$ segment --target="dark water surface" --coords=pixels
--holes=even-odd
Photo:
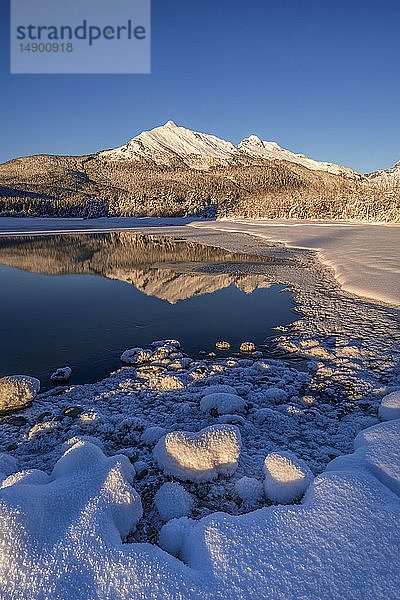
[[[172,338],[181,340],[185,352],[194,357],[202,350],[215,351],[215,340],[224,339],[232,344],[231,354],[237,351],[242,340],[251,340],[258,344],[271,345],[270,340],[277,334],[271,329],[278,325],[287,325],[295,320],[291,295],[280,286],[266,282],[271,259],[239,254],[195,243],[165,237],[125,233],[0,238],[0,376],[19,373],[29,374],[40,378],[44,389],[49,387],[49,376],[58,367],[70,365],[73,370],[72,383],[94,382],[121,365],[119,358],[124,348],[145,346],[155,339]],[[227,354],[216,351],[219,357]]]

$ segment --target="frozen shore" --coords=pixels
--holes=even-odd
[[[399,586],[399,465],[400,419],[379,424],[378,410],[382,397],[399,389],[400,332],[398,310],[357,299],[344,291],[308,249],[293,252],[290,248],[271,246],[253,236],[214,230],[235,225],[210,222],[186,228],[170,222],[154,232],[185,237],[235,250],[281,254],[290,260],[273,275],[292,289],[298,306],[300,320],[278,332],[277,342],[289,360],[273,360],[244,354],[227,359],[192,360],[186,356],[155,357],[153,363],[125,367],[97,384],[67,387],[41,396],[21,414],[24,419],[2,418],[0,449],[19,461],[12,469],[3,455],[4,482],[0,490],[1,538],[0,585],[5,596],[12,599],[59,598],[65,600],[155,598],[308,598],[381,600],[397,597]],[[187,515],[164,525],[153,497],[171,478],[152,452],[161,437],[176,432],[196,433],[212,426],[232,427],[240,432],[241,444],[238,464],[210,481],[180,481],[190,499],[185,503]],[[276,506],[261,492],[266,454],[288,452],[304,461],[315,477],[300,505]],[[307,366],[300,371],[290,356],[301,357]],[[209,396],[222,393],[237,397],[216,399]]]

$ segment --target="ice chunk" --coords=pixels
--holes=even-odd
[[[70,378],[72,373],[72,369],[68,366],[60,368],[59,368],[50,376],[50,380],[54,383],[61,383],[66,381]]]
[[[380,420],[386,421],[400,418],[400,389],[399,391],[395,391],[385,396],[382,400],[378,410],[378,416],[382,419]]]
[[[208,412],[212,409],[216,409],[219,415],[243,411],[245,406],[245,401],[240,397],[234,394],[226,393],[213,393],[203,397],[200,403],[201,412]]]
[[[304,461],[301,460],[289,453],[283,452],[280,453],[274,452],[267,455],[264,462],[264,490],[266,495],[271,501],[283,504],[290,503],[303,496],[307,488],[313,479],[313,474]]]
[[[182,480],[202,481],[214,479],[221,473],[227,475],[232,473],[236,470],[240,452],[241,442],[240,432],[237,427],[230,425],[213,425],[196,433],[181,431],[171,432],[162,437],[153,450],[153,456],[166,473]]]
[[[40,381],[35,378],[23,375],[15,375],[11,376],[7,376],[0,379],[0,414],[15,410],[19,410],[27,407],[33,401],[40,389]]]
[[[179,483],[173,482],[165,482],[159,489],[154,497],[154,501],[161,518],[165,522],[169,521],[170,519],[188,516],[191,512],[193,504],[193,498]]]

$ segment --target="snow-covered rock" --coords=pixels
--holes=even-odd
[[[288,395],[283,389],[275,387],[271,387],[264,391],[264,393],[265,399],[269,402],[277,403],[284,402],[288,399]]]
[[[301,460],[289,453],[283,452],[280,453],[274,452],[267,455],[264,462],[264,490],[267,497],[272,501],[281,504],[288,504],[303,496],[314,477],[311,471],[305,463]]]
[[[252,342],[247,341],[240,344],[240,351],[243,353],[251,353],[255,351],[255,344]]]
[[[226,350],[230,349],[230,343],[225,341],[217,341],[216,344],[215,343],[217,349]]]
[[[243,411],[245,406],[245,401],[239,395],[228,393],[216,393],[209,394],[203,397],[200,403],[200,408],[202,412],[210,412],[211,409],[215,409],[219,415]]]
[[[173,482],[166,482],[160,487],[155,495],[154,500],[156,506],[162,520],[166,522],[171,519],[178,518],[190,515],[193,505],[193,498],[179,483]]]
[[[243,502],[245,506],[249,507],[256,506],[262,499],[264,495],[263,485],[261,481],[255,478],[244,476],[235,482],[234,489],[236,494]]]
[[[201,481],[212,480],[220,474],[230,475],[236,470],[240,453],[241,441],[240,433],[237,427],[230,425],[212,425],[196,433],[181,431],[170,432],[161,438],[153,450],[153,456],[166,473],[182,480]]]
[[[400,390],[391,393],[385,396],[382,400],[378,410],[378,415],[382,421],[386,421],[400,418]]]
[[[56,369],[56,371],[51,374],[50,379],[52,382],[57,384],[60,383],[66,382],[70,378],[72,374],[72,369],[68,366],[67,366]]]
[[[202,397],[213,394],[219,393],[236,394],[236,389],[232,386],[225,384],[217,384],[213,385],[209,385],[205,387],[200,390],[200,394]]]
[[[218,422],[221,423],[237,425],[243,426],[246,422],[244,418],[240,415],[227,413],[218,417]]]
[[[171,346],[175,349],[180,349],[181,345],[180,341],[173,339],[168,339],[164,340],[157,340],[152,342],[151,346],[156,349],[163,346]]]
[[[153,353],[149,350],[146,350],[142,348],[132,348],[124,351],[121,356],[121,361],[124,363],[129,365],[138,364],[149,361],[151,358]]]
[[[157,443],[158,441],[166,432],[165,428],[157,426],[151,426],[146,428],[143,432],[141,436],[141,441],[145,444],[151,446]]]
[[[10,411],[23,409],[30,405],[37,395],[40,389],[40,381],[36,378],[23,375],[15,375],[11,376],[7,376],[0,379],[0,414]]]

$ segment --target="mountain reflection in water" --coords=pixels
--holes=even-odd
[[[237,351],[242,340],[251,340],[258,344],[269,344],[275,333],[272,327],[293,323],[292,296],[279,285],[273,284],[273,267],[282,262],[253,255],[246,255],[187,241],[155,235],[123,233],[6,237],[0,238],[0,334],[2,341],[2,356],[0,362],[0,376],[15,373],[25,373],[39,377],[47,387],[50,373],[58,367],[68,364],[73,368],[72,383],[96,381],[120,366],[120,354],[125,348],[148,345],[154,339],[177,338],[183,343],[184,351],[193,357],[199,356],[199,350],[214,351],[217,339],[225,339],[231,343],[231,353]],[[228,354],[217,351],[217,358]]]

